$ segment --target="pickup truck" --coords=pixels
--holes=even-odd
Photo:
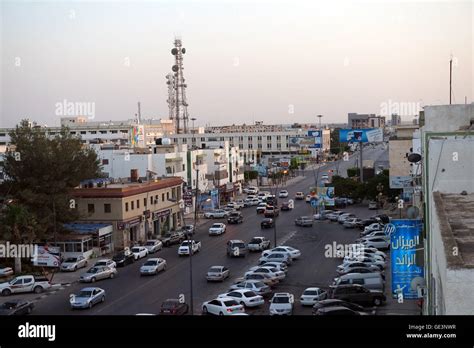
[[[264,215],[266,218],[275,217],[279,215],[279,208],[271,206],[269,206],[265,209],[264,214]]]
[[[193,255],[201,250],[201,243],[200,241],[188,240],[184,240],[178,249],[178,256],[189,255],[190,255],[189,248],[190,243],[191,245]]]
[[[169,232],[164,235],[160,238],[164,246],[167,247],[173,244],[178,244],[182,242],[185,238],[185,236],[184,232],[180,231],[175,231],[177,232]]]
[[[40,293],[52,287],[49,281],[46,277],[36,277],[32,275],[25,275],[23,276],[19,276],[14,278],[8,282],[0,283],[0,294],[3,296],[7,296],[16,293],[25,293],[29,292]]]
[[[265,237],[253,237],[251,241],[249,242],[247,246],[248,250],[253,251],[262,251],[268,249],[270,246],[270,240],[269,240]]]

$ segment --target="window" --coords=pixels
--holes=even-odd
[[[267,143],[267,149],[271,149],[271,143]]]
[[[86,131],[80,131],[80,134],[86,134]]]
[[[185,171],[186,167],[185,169],[185,164],[183,164],[182,167],[182,171]]]
[[[248,147],[249,149],[253,149],[253,144],[249,144]]]
[[[243,136],[240,136],[239,139],[239,141],[243,141]]]
[[[147,205],[147,199],[145,198],[143,199],[144,203],[144,207],[148,206]]]
[[[150,197],[150,205],[153,205],[153,197]]]
[[[97,131],[90,131],[90,134],[97,134]]]
[[[196,142],[196,138],[194,136],[192,139],[193,144],[194,143]]]
[[[162,193],[162,200],[164,203],[165,199],[165,195],[166,194]]]
[[[281,140],[281,136],[279,134],[276,138],[277,140]]]
[[[140,207],[140,202],[137,198],[136,204],[137,202],[137,209],[141,208]]]
[[[281,143],[278,143],[277,146],[278,149],[281,149]]]
[[[134,201],[131,201],[131,210],[134,210]]]
[[[109,164],[109,160],[107,159],[103,159],[102,161],[102,165],[108,165]]]
[[[128,130],[122,130],[119,132],[126,134],[128,134]]]
[[[243,144],[239,144],[239,149],[243,149]]]
[[[129,210],[129,206],[128,202],[126,203],[125,204],[125,211],[128,212]]]
[[[111,213],[111,204],[104,204],[104,213]]]
[[[260,142],[258,145],[258,149],[262,149],[262,145]]]
[[[167,200],[169,200],[170,196],[170,192],[168,191],[167,190],[166,195]]]
[[[220,141],[224,141],[224,137],[222,137],[221,136]]]
[[[105,130],[101,130],[100,133],[103,134],[107,134],[107,131]]]
[[[95,213],[95,208],[94,204],[88,204],[88,213]]]
[[[257,138],[259,142],[260,141],[262,140],[262,136],[258,136]]]
[[[77,133],[75,131],[71,131],[70,133],[71,135],[75,135]]]
[[[183,144],[186,144],[187,143],[187,139],[185,138],[183,138],[182,141]]]
[[[267,136],[267,141],[271,141],[271,139],[272,141],[271,136]]]
[[[252,137],[250,136],[248,136],[248,141],[251,142],[252,141]]]
[[[201,141],[205,141],[205,138],[203,137],[201,137]]]
[[[116,134],[119,132],[116,130],[111,130],[111,132],[110,130],[111,134]]]
[[[0,133],[0,137],[5,137],[6,135],[6,133]]]
[[[364,279],[353,279],[353,282],[351,283],[356,284],[364,285]]]

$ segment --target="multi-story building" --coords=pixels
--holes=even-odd
[[[420,115],[422,155],[423,159],[423,186],[425,229],[424,249],[425,253],[425,284],[427,289],[424,302],[424,314],[438,314],[474,315],[474,294],[472,290],[474,286],[474,221],[472,215],[474,208],[474,104],[467,105],[452,105],[426,106]]]
[[[401,116],[397,114],[392,114],[391,117],[391,127],[396,126],[401,124]]]
[[[113,228],[112,241],[115,248],[129,247],[137,243],[143,242],[150,238],[159,236],[167,231],[175,229],[182,225],[183,221],[182,211],[183,207],[182,196],[182,188],[183,182],[181,178],[164,178],[142,182],[129,182],[108,184],[87,182],[75,189],[71,193],[75,200],[75,206],[82,218],[77,222],[103,224],[111,224]]]
[[[368,114],[348,113],[348,128],[354,129],[375,128],[381,128],[385,127],[385,116],[377,116],[374,114]]]

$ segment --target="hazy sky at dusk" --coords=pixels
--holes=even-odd
[[[226,124],[259,121],[270,123],[315,122],[317,113],[324,115],[322,122],[345,122],[348,112],[380,114],[383,103],[448,104],[449,56],[454,56],[454,102],[473,102],[473,5],[471,1],[369,2],[347,1],[169,1],[45,2],[1,1],[1,101],[0,126],[12,126],[25,117],[50,125],[59,125],[59,116],[55,114],[55,104],[64,100],[95,103],[96,120],[120,120],[132,118],[141,100],[143,117],[168,118],[166,76],[171,69],[173,58],[170,52],[175,35],[180,35],[187,50],[184,60],[190,116],[198,119],[197,124]]]

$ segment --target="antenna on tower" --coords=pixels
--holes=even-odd
[[[451,100],[452,96],[452,55],[451,53],[450,60],[450,65],[449,82],[449,102],[450,106],[452,104]]]
[[[170,119],[174,119],[175,123],[176,134],[187,133],[188,129],[188,122],[189,116],[187,110],[186,89],[187,85],[184,78],[183,71],[184,70],[183,63],[183,56],[186,52],[186,49],[182,45],[181,39],[175,36],[174,47],[171,51],[171,53],[175,58],[175,63],[172,67],[173,74],[172,79],[167,75],[168,83],[168,103],[170,110]],[[170,88],[172,84],[173,89]]]
[[[138,101],[138,107],[137,120],[137,124],[140,124],[141,122],[141,108],[140,101]]]

